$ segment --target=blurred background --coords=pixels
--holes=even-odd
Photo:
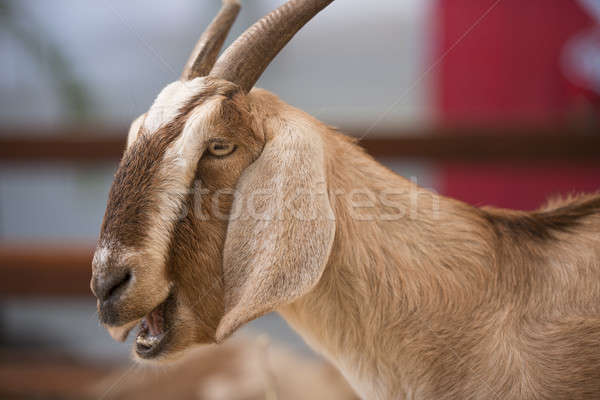
[[[435,191],[474,204],[526,209],[538,208],[548,196],[600,190],[600,0],[379,0],[375,2],[337,0],[299,33],[269,67],[257,85],[273,91],[287,102],[356,137],[370,153],[397,172]],[[84,2],[76,0],[0,0],[0,265],[0,398],[48,398],[119,397],[130,372],[129,344],[116,344],[97,323],[94,300],[89,292],[90,262],[111,181],[121,154],[130,121],[147,110],[156,95],[168,83],[177,79],[194,43],[220,7],[219,0],[145,0]],[[308,364],[321,362],[278,317],[270,314],[246,327],[249,337],[268,333],[269,343],[294,351],[287,364],[299,357]],[[264,14],[280,5],[284,0],[246,0],[226,45]],[[237,398],[217,391],[209,395],[195,387],[193,398]]]

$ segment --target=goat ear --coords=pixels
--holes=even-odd
[[[225,303],[225,312],[216,332],[216,341],[220,342],[233,333],[241,325],[291,302],[310,291],[319,281],[331,251],[335,230],[334,216],[328,197],[325,179],[324,150],[321,138],[316,132],[293,129],[288,126],[279,128],[277,136],[267,142],[260,157],[244,171],[238,183],[223,252],[223,264]]]

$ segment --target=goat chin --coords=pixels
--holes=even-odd
[[[127,338],[130,332],[139,322],[139,320],[135,320],[128,323],[122,326],[114,327],[116,326],[107,326],[106,328],[111,337],[116,341],[120,342],[124,342]]]

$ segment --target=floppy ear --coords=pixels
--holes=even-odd
[[[219,343],[243,324],[294,300],[310,291],[320,279],[329,256],[335,232],[335,222],[326,187],[323,143],[317,132],[283,126],[275,137],[267,142],[260,157],[244,171],[238,183],[223,253],[223,267],[225,302],[225,312],[216,333],[216,339]]]

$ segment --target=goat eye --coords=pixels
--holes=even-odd
[[[226,156],[230,154],[235,150],[236,146],[231,143],[219,141],[215,141],[208,144],[208,150],[211,155],[218,157],[222,157]]]

